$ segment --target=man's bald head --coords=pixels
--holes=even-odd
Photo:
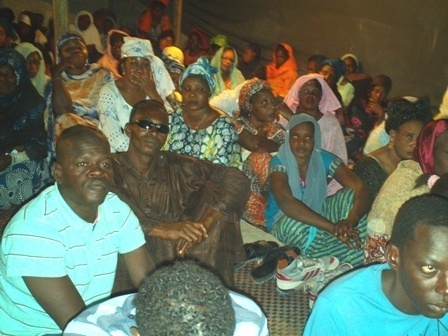
[[[63,131],[59,138],[58,142],[56,144],[56,161],[61,162],[66,155],[71,153],[71,146],[81,143],[83,141],[97,141],[104,144],[110,152],[110,146],[106,136],[105,137],[104,133],[97,129],[82,125],[75,125]]]

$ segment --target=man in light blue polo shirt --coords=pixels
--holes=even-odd
[[[74,126],[63,132],[56,146],[56,162],[54,168],[55,185],[46,189],[36,198],[23,207],[13,218],[5,230],[0,246],[0,335],[19,335],[60,334],[70,319],[93,302],[109,297],[115,277],[118,253],[122,255],[134,285],[138,287],[151,269],[151,262],[145,246],[145,239],[138,220],[130,208],[115,195],[108,192],[113,177],[112,160],[107,139],[101,132],[84,126]]]

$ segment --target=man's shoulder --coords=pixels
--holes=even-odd
[[[29,202],[22,206],[13,218],[13,220],[26,220],[35,219],[33,220],[43,219],[52,215],[59,207],[57,186],[53,185],[43,190],[38,196]]]
[[[357,300],[366,293],[372,293],[376,291],[380,288],[381,290],[381,272],[385,269],[389,269],[388,264],[379,264],[377,265],[370,265],[356,269],[341,277],[332,282],[319,296],[325,298],[330,302],[343,301]]]

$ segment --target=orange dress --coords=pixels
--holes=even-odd
[[[275,47],[273,54],[273,61],[267,65],[266,71],[267,81],[270,85],[272,91],[275,96],[285,97],[289,91],[289,90],[299,76],[298,74],[296,61],[291,46],[285,43],[280,44],[284,46],[288,53],[289,57],[278,69],[276,66],[276,62]]]

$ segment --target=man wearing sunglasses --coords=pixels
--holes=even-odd
[[[114,164],[115,176],[115,185],[113,189],[135,212],[145,233],[148,251],[156,266],[165,262],[184,257],[197,259],[216,270],[227,284],[232,285],[234,281],[233,265],[245,258],[239,222],[249,194],[249,181],[239,170],[225,167],[184,155],[161,151],[169,133],[168,115],[164,106],[157,101],[150,100],[137,103],[131,112],[129,122],[124,130],[130,138],[130,144],[127,152],[117,154]],[[128,289],[123,282],[118,289]]]

